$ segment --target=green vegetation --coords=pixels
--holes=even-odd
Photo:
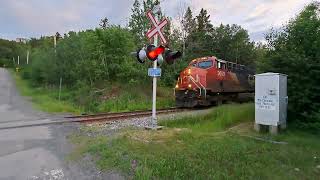
[[[262,71],[270,71],[283,73],[288,75],[288,81],[289,111],[288,116],[290,120],[295,120],[297,125],[297,126],[312,129],[316,131],[320,130],[320,104],[318,99],[320,99],[320,74],[320,55],[319,51],[320,47],[320,34],[319,30],[320,26],[320,19],[319,15],[320,7],[319,3],[314,2],[307,6],[305,8],[297,17],[293,19],[280,31],[272,31],[267,37],[269,49],[266,54],[265,58],[260,62],[259,67]]]
[[[46,112],[66,112],[78,114],[85,112],[118,112],[123,111],[144,110],[151,109],[152,104],[150,88],[141,87],[129,90],[133,86],[117,85],[112,85],[104,91],[100,92],[96,92],[96,95],[91,95],[87,97],[81,97],[82,91],[70,91],[70,89],[62,89],[60,100],[59,102],[59,92],[58,88],[52,87],[35,87],[28,81],[24,80],[16,73],[11,71],[16,83],[17,88],[23,96],[29,96],[36,108]],[[166,88],[158,88],[158,96],[157,107],[161,108],[174,107],[174,100],[172,96],[172,89]]]
[[[49,94],[56,93],[61,78],[64,91],[63,100],[86,112],[131,110],[146,109],[150,107],[150,95],[145,93],[145,88],[151,89],[152,80],[147,75],[147,69],[153,65],[150,61],[140,65],[130,54],[150,41],[144,36],[151,26],[148,19],[145,15],[146,11],[153,8],[159,1],[155,0],[149,0],[143,1],[135,0],[133,4],[132,13],[129,19],[128,27],[110,24],[107,17],[103,18],[98,28],[75,32],[69,32],[62,35],[58,32],[54,35],[58,41],[54,49],[54,36],[45,36],[38,39],[32,38],[25,44],[11,41],[0,41],[0,67],[5,61],[15,67],[19,66],[11,59],[20,57],[21,78],[28,81],[32,88],[45,90],[49,96],[56,100],[51,102],[57,102],[57,97]],[[170,48],[183,51],[185,56],[171,66],[164,63],[160,66],[163,71],[162,76],[159,80],[160,94],[171,94],[164,96],[160,95],[158,107],[167,107],[173,105],[172,89],[175,85],[179,73],[185,68],[192,58],[214,55],[232,61],[236,60],[241,63],[254,65],[254,42],[250,42],[248,32],[239,26],[235,25],[221,25],[215,28],[209,20],[207,11],[203,9],[194,19],[190,7],[180,23],[181,28],[171,23],[163,30],[170,43]],[[111,96],[110,90],[118,90],[116,99],[104,98]],[[29,65],[26,64],[27,51],[30,52]],[[170,18],[160,13],[160,18]],[[208,39],[215,39],[209,42]]]
[[[241,105],[227,105],[216,108],[206,115],[190,117],[186,118],[178,119],[174,121],[164,121],[159,124],[167,127],[178,128],[186,128],[194,130],[192,131],[205,132],[210,132],[214,131],[223,130],[229,127],[238,123],[252,121],[254,120],[254,104],[245,104]]]
[[[75,107],[77,106],[69,102],[63,100],[59,102],[58,97],[58,91],[57,89],[53,89],[40,87],[32,87],[29,83],[29,82],[22,79],[19,75],[14,72],[11,71],[11,73],[16,82],[16,86],[22,96],[27,96],[31,98],[31,100],[35,106],[37,108],[43,111],[48,112],[66,112],[78,114],[82,111],[80,107]],[[70,96],[69,92],[65,90],[63,90],[61,94],[62,99],[63,99],[67,96]]]
[[[20,56],[20,60],[25,61],[26,61],[26,52],[24,49],[27,47],[23,44],[21,44],[14,42],[16,41],[12,41],[1,39],[0,40],[0,67],[14,67],[17,62],[17,57]]]
[[[169,125],[164,130],[158,131],[132,130],[125,130],[116,136],[108,137],[103,136],[91,137],[78,134],[71,137],[71,141],[78,145],[74,152],[70,156],[71,159],[81,158],[85,153],[89,153],[96,162],[98,167],[103,170],[115,169],[121,171],[131,178],[137,179],[248,179],[317,179],[320,175],[320,169],[316,167],[320,164],[320,151],[319,136],[304,133],[292,130],[287,131],[277,137],[261,134],[257,134],[251,130],[253,118],[254,117],[252,104],[245,104],[241,105],[229,105],[213,108],[211,114],[207,115],[185,119],[179,119],[175,121],[162,122],[163,125]],[[286,142],[289,144],[280,144],[272,143],[271,140]],[[95,132],[98,130],[89,128],[83,131]],[[258,137],[262,139],[256,139],[252,137]],[[228,128],[235,125],[236,127]]]
[[[101,135],[94,137],[78,134],[71,137],[72,141],[78,145],[71,157],[76,158],[86,153],[91,154],[101,169],[117,169],[136,179],[294,179],[320,179],[320,152],[319,135],[304,133],[300,130],[290,129],[277,137],[256,133],[251,130],[254,117],[253,104],[243,104],[241,105],[229,105],[213,108],[209,114],[161,122],[166,128],[160,132],[132,130],[125,130],[113,137],[105,137]],[[0,39],[0,66],[18,68],[17,57],[20,56],[20,73],[14,75],[18,88],[23,96],[30,96],[36,107],[49,112],[72,112],[127,111],[151,108],[151,79],[145,74],[152,63],[139,64],[129,54],[148,42],[144,35],[150,26],[144,14],[156,4],[159,0],[135,0],[128,26],[110,25],[107,18],[102,19],[100,27],[79,32],[70,32],[63,35],[56,33],[57,47],[53,48],[53,36],[32,39],[25,44]],[[184,55],[182,59],[171,66],[162,63],[163,75],[159,80],[160,87],[158,91],[158,108],[173,106],[172,88],[180,71],[194,58],[213,55],[219,58],[247,65],[261,72],[273,71],[288,75],[289,116],[290,125],[311,129],[317,132],[320,128],[320,83],[320,30],[319,3],[313,2],[279,31],[272,31],[266,37],[268,44],[264,45],[250,41],[247,30],[238,25],[224,25],[214,26],[210,21],[210,16],[206,10],[202,8],[197,16],[187,7],[178,28],[172,23],[164,32],[170,43],[171,48],[182,50]],[[61,77],[63,86],[60,102],[58,98],[58,88]],[[26,52],[30,51],[30,62],[26,64]],[[93,133],[100,130],[92,129],[84,129]],[[280,141],[287,142],[278,144],[272,141]]]
[[[108,110],[112,111],[137,109],[143,109],[151,102],[143,101],[144,94],[131,93],[132,89],[150,88],[151,80],[146,74],[148,68],[152,63],[139,64],[130,54],[145,44],[149,43],[145,36],[146,31],[150,28],[150,24],[145,14],[147,10],[152,9],[159,0],[134,0],[132,11],[127,28],[110,24],[107,17],[101,20],[100,27],[79,32],[71,32],[61,35],[57,32],[57,47],[53,48],[53,36],[43,37],[39,39],[32,38],[25,44],[12,41],[0,40],[0,66],[17,67],[17,57],[20,57],[21,76],[36,88],[57,89],[61,77],[63,81],[63,86],[66,93],[65,100],[87,111],[93,111]],[[171,23],[165,28],[164,32],[170,43],[170,48],[183,51],[184,56],[172,66],[162,64],[163,75],[159,80],[160,86],[167,90],[174,87],[177,78],[182,69],[186,67],[191,59],[206,56],[212,56],[250,66],[260,72],[266,72],[270,71],[288,74],[289,119],[295,121],[297,127],[310,129],[317,131],[320,127],[320,104],[317,100],[319,96],[320,69],[319,60],[320,37],[319,30],[320,25],[319,8],[319,3],[312,2],[284,27],[277,31],[271,30],[266,37],[267,45],[250,41],[248,32],[240,26],[235,24],[221,24],[215,27],[210,21],[210,15],[203,7],[197,15],[188,7],[181,12],[179,26]],[[104,102],[103,98],[107,93],[108,89],[112,89],[119,84],[128,91],[119,93],[119,99]],[[159,107],[172,105],[172,97],[166,100],[160,100]],[[30,61],[26,66],[26,55],[28,50],[30,54]],[[161,19],[166,16],[164,14],[160,14]],[[132,96],[138,99],[132,99]]]
[[[110,87],[110,89],[107,93],[109,96],[106,101],[100,103],[98,107],[98,111],[107,112],[109,111],[114,112],[123,111],[146,110],[151,109],[152,103],[152,88],[143,86],[137,87],[129,91],[127,90],[133,87],[128,86],[121,85]],[[174,107],[175,103],[173,96],[173,90],[168,88],[162,87],[157,89],[157,108],[163,108]]]

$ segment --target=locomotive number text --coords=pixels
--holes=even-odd
[[[224,77],[225,76],[225,72],[223,71],[218,71],[218,76],[220,76]]]

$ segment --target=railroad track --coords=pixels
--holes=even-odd
[[[102,113],[86,115],[73,116],[65,117],[68,119],[72,119],[73,122],[82,122],[86,123],[97,122],[101,121],[106,122],[111,121],[128,119],[136,117],[143,117],[150,116],[152,115],[152,111],[150,110],[146,111],[135,111],[129,112],[109,113]],[[174,108],[168,108],[166,109],[161,109],[157,110],[157,115],[160,114],[167,114],[171,113],[178,112],[186,111],[188,109]]]
[[[102,113],[86,115],[71,116],[59,118],[51,119],[52,118],[22,120],[8,121],[0,122],[0,130],[5,129],[21,128],[26,127],[39,126],[57,124],[71,123],[76,122],[85,123],[102,122],[104,123],[112,121],[116,121],[128,119],[136,117],[143,117],[150,116],[152,115],[152,111],[148,110],[150,111],[136,111],[130,112],[108,113]],[[170,108],[166,109],[161,109],[157,110],[157,114],[167,114],[177,112],[188,111],[188,109]]]

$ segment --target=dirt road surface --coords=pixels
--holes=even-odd
[[[79,125],[75,124],[64,124],[60,125],[53,125],[29,127],[10,129],[0,129],[0,180],[40,180],[44,179],[61,180],[67,179],[71,180],[92,179],[123,179],[119,175],[110,173],[104,174],[98,171],[94,166],[91,161],[70,162],[65,159],[72,148],[66,137],[74,131],[76,131]],[[30,102],[18,94],[10,74],[6,69],[0,68],[0,123],[13,122],[25,122],[37,119],[45,119],[56,118],[58,117],[34,110]]]

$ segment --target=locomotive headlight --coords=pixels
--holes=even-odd
[[[188,71],[188,75],[192,74],[191,73],[191,69],[189,67]]]
[[[192,87],[192,85],[190,84],[188,84],[188,88],[191,89]]]
[[[179,87],[179,85],[177,83],[175,87],[177,90]]]

